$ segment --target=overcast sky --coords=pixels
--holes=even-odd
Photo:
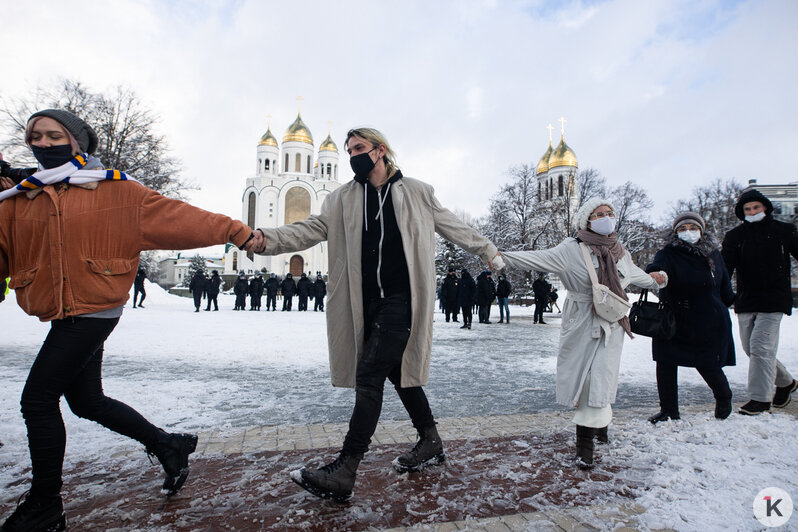
[[[716,178],[758,179],[761,184],[797,181],[792,159],[797,150],[798,2],[792,1],[497,1],[181,1],[38,1],[0,0],[1,44],[0,98],[19,97],[39,85],[52,85],[65,76],[80,81],[96,92],[122,85],[132,88],[160,117],[160,132],[166,135],[173,155],[184,161],[185,175],[202,189],[189,195],[194,204],[239,218],[244,181],[255,172],[256,146],[271,114],[271,130],[280,141],[297,113],[297,96],[302,96],[302,117],[312,132],[317,150],[329,129],[341,150],[347,129],[364,124],[381,129],[392,144],[404,173],[431,182],[444,206],[485,215],[489,199],[507,179],[508,167],[525,163],[536,164],[548,146],[547,124],[553,123],[558,143],[561,116],[566,117],[565,138],[578,157],[580,168],[596,167],[613,186],[629,180],[647,188],[656,206],[651,218],[658,222],[671,203]],[[342,182],[351,179],[346,155],[342,152]]]

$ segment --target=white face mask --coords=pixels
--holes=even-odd
[[[614,217],[604,216],[606,217],[599,218],[595,220],[590,221],[590,229],[594,232],[598,234],[605,235],[609,235],[614,232],[616,224],[616,220]]]
[[[677,234],[678,238],[690,244],[694,244],[700,240],[701,234],[699,230],[685,230]]]
[[[760,221],[764,219],[766,215],[764,211],[762,211],[758,213],[753,215],[749,215],[745,216],[745,220],[751,223],[759,222]]]

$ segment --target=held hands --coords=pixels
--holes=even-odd
[[[243,249],[249,252],[260,253],[265,249],[266,243],[266,237],[260,229],[256,229],[252,234],[249,240],[244,244]]]
[[[499,271],[505,268],[505,264],[499,252],[492,260],[493,261],[489,261],[489,268],[493,271]]]
[[[661,272],[650,272],[649,274],[655,281],[660,286],[666,283],[666,279],[665,275]]]

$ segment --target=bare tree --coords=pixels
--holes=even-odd
[[[0,109],[0,123],[8,136],[4,144],[7,157],[16,166],[36,166],[24,142],[24,132],[28,117],[35,112],[44,108],[56,108],[68,110],[87,121],[96,131],[100,140],[96,155],[106,167],[122,170],[131,175],[147,186],[167,196],[182,198],[185,191],[197,188],[181,178],[182,163],[170,155],[165,137],[156,132],[158,117],[148,109],[132,90],[120,86],[108,94],[91,92],[78,81],[67,79],[53,87],[37,88],[30,97],[11,100],[3,100]]]
[[[671,220],[678,214],[685,211],[694,211],[703,217],[706,223],[706,234],[712,237],[718,243],[722,242],[725,233],[740,223],[735,214],[734,209],[736,202],[744,187],[733,179],[724,180],[718,179],[708,185],[694,188],[690,198],[677,201],[670,210]]]

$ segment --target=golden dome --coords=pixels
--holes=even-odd
[[[551,155],[553,150],[552,145],[550,141],[547,151],[543,155],[540,160],[537,166],[536,174],[541,174],[547,172],[549,169],[549,159]]]
[[[302,120],[299,113],[294,123],[288,128],[282,142],[289,142],[294,141],[307,143],[313,145],[313,139],[309,130]]]
[[[328,137],[324,140],[320,146],[319,151],[327,151],[338,152],[338,148],[328,133]]]
[[[578,167],[577,159],[575,154],[571,148],[565,143],[563,135],[559,144],[555,150],[551,154],[548,161],[548,168],[550,169],[562,166],[567,166]]]
[[[267,131],[259,140],[258,145],[267,145],[271,146],[278,147],[278,143],[276,139],[268,128]]]

